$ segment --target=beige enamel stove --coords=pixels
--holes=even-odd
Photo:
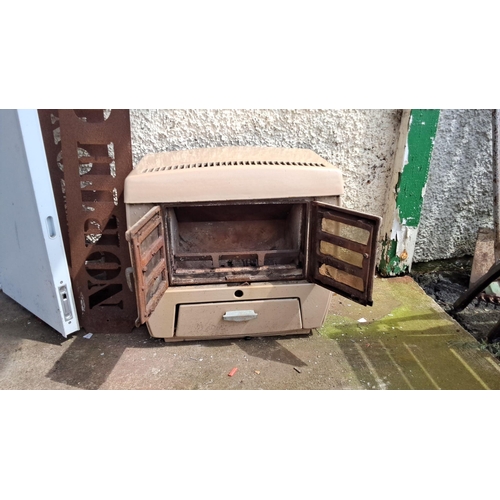
[[[173,341],[271,335],[305,334],[322,325],[327,312],[332,291],[370,306],[374,273],[376,241],[380,218],[339,208],[343,184],[341,171],[310,150],[294,149],[234,147],[200,149],[156,154],[145,156],[125,180],[125,199],[127,214],[127,237],[130,247],[139,317],[136,324],[146,323],[151,336]]]

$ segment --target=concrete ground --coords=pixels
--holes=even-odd
[[[89,339],[83,338],[84,330],[65,339],[0,291],[0,389],[307,389],[500,389],[500,363],[439,307],[410,277],[375,280],[374,307],[365,308],[335,294],[325,326],[310,336],[257,338],[249,340],[230,340],[172,343],[150,338],[144,326],[129,334],[95,334]],[[238,369],[232,377],[227,374],[234,368]]]

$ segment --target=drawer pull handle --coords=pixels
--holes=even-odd
[[[238,311],[227,311],[223,316],[223,321],[229,321],[238,322],[249,321],[257,318],[258,314],[252,310],[242,310]]]

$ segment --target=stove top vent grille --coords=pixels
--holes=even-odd
[[[245,165],[268,166],[274,166],[278,165],[287,166],[297,166],[320,167],[326,167],[326,165],[321,163],[301,162],[268,161],[226,161],[222,162],[196,163],[188,164],[184,164],[169,166],[155,167],[141,170],[141,174],[154,172],[187,169],[194,169],[210,167],[229,166],[241,166]]]

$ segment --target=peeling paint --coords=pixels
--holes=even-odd
[[[394,216],[393,225],[391,230],[390,239],[394,244],[390,247],[390,251],[392,254],[392,262],[390,254],[383,257],[386,263],[391,263],[391,271],[387,274],[400,274],[411,270],[411,263],[412,263],[416,240],[418,233],[418,229],[407,224],[407,218],[400,222],[398,209],[396,210]]]
[[[386,238],[382,246],[382,256],[379,266],[379,270],[383,276],[392,276],[402,274],[410,271],[416,244],[418,228],[428,175],[433,146],[439,117],[439,110],[411,110],[410,122],[404,154],[403,166],[395,188],[396,196],[396,204],[390,238]]]
[[[403,168],[408,164],[409,160],[409,152],[408,143],[408,139],[407,137],[405,146],[404,157]],[[409,122],[409,129],[411,129],[412,121],[413,121],[413,117],[411,114]]]
[[[432,151],[433,139],[436,133],[439,116],[439,110],[412,110],[411,118],[416,117],[414,126],[411,119],[405,154],[407,158],[400,177],[397,204],[401,220],[406,219],[408,226],[417,227],[419,223],[423,200],[422,191],[426,187]],[[420,119],[425,116],[425,120]]]

